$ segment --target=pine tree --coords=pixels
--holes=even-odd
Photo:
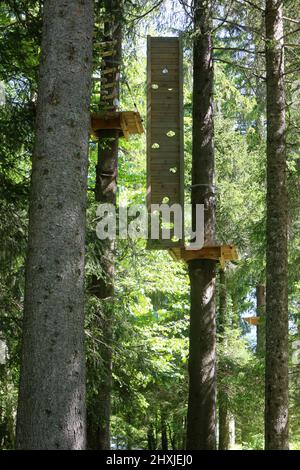
[[[216,443],[215,429],[216,425],[216,389],[215,366],[216,333],[215,310],[215,292],[216,264],[214,260],[198,260],[189,261],[189,272],[191,288],[189,365],[189,395],[187,425],[187,449],[215,449]],[[210,245],[215,245],[215,205],[214,182],[213,106],[213,72],[211,27],[212,5],[210,1],[196,0],[194,4],[193,69],[194,76],[193,89],[193,140],[192,163],[192,205],[204,204],[205,212],[205,244]]]
[[[42,46],[41,50],[35,145],[33,157],[28,250],[26,269],[25,304],[23,332],[23,350],[17,422],[17,448],[22,449],[83,449],[85,445],[85,368],[83,323],[85,226],[86,192],[90,89],[92,57],[93,4],[91,0],[81,1],[66,0],[62,2],[48,0],[44,5]]]
[[[283,1],[275,0],[267,0],[265,14],[266,38],[267,119],[267,203],[266,252],[266,372],[265,395],[265,449],[288,449],[288,304],[288,278],[287,255],[287,221],[288,217],[287,206],[286,171],[286,148],[285,135],[286,131],[285,114],[284,59],[283,14]]]

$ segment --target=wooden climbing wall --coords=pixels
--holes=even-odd
[[[184,204],[184,171],[183,126],[183,85],[182,62],[182,48],[180,39],[176,37],[148,37],[147,48],[147,204],[149,213],[151,213],[151,205],[166,203],[170,205],[175,203],[181,205],[183,212]],[[176,239],[172,236],[170,240],[163,240],[160,235],[159,240],[149,240],[148,248],[168,249],[172,247],[184,246],[184,238]],[[184,215],[182,214],[182,234]]]

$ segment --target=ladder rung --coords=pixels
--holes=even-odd
[[[113,51],[103,51],[101,54],[102,57],[115,56],[116,54],[116,50],[111,50]]]
[[[105,95],[101,98],[104,100],[109,100],[114,98],[118,96],[117,95],[116,93],[112,93],[111,95]]]
[[[115,87],[116,85],[115,81],[112,81],[114,82],[103,84],[102,87],[103,89],[107,89]]]
[[[109,106],[105,105],[107,104],[101,104],[100,102],[100,108],[103,110],[115,110],[116,108],[117,107],[113,105]]]
[[[121,64],[122,62],[121,60],[111,59],[109,59],[109,64]],[[103,57],[102,63],[105,67],[105,60]]]
[[[96,82],[106,83],[108,79],[103,77],[102,78],[98,77],[92,77],[92,79],[95,83]]]
[[[100,46],[101,47],[107,47],[113,45],[114,45],[119,41],[115,40],[109,40],[111,41],[106,41],[98,43]]]
[[[101,70],[101,74],[106,75],[106,74],[110,74],[118,71],[118,68],[116,67],[111,67],[113,68],[109,68]]]

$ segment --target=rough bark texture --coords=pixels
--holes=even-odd
[[[216,443],[216,395],[215,362],[216,331],[215,316],[215,262],[211,260],[194,260],[189,263],[189,271],[191,291],[190,334],[189,359],[189,394],[187,424],[187,449],[215,449]],[[193,144],[192,167],[192,204],[205,204],[205,244],[214,244],[215,230],[214,160],[213,127],[213,77],[212,42],[210,34],[211,16],[211,5],[209,1],[195,0],[194,5],[194,46],[193,69],[194,74],[193,95]]]
[[[101,248],[101,258],[99,262],[101,266],[102,277],[93,279],[91,290],[96,297],[102,300],[102,310],[98,312],[98,318],[101,324],[102,332],[102,341],[99,352],[102,360],[102,368],[99,372],[100,378],[100,384],[93,402],[98,414],[98,421],[95,430],[91,430],[92,435],[96,433],[96,438],[92,436],[93,447],[99,450],[110,450],[110,436],[111,399],[112,389],[112,360],[113,328],[114,268],[114,260],[115,242],[110,240],[99,241]],[[117,182],[119,130],[103,130],[99,132],[98,157],[96,172],[95,199],[100,203],[112,203],[116,206]],[[117,41],[112,48],[116,50],[116,55],[106,57],[102,66],[106,69],[118,69],[121,58],[122,32],[121,28],[123,0],[104,0],[105,9],[104,41]],[[106,81],[104,86],[114,82],[114,86],[110,92],[114,91],[116,97],[106,101],[105,105],[110,107],[110,112],[116,108],[114,99],[119,99],[119,81],[117,77],[119,70],[104,75]],[[103,102],[99,104],[101,111]],[[101,99],[106,95],[101,94]]]
[[[218,450],[228,450],[230,442],[230,414],[228,408],[228,397],[226,391],[221,386],[220,389],[218,388],[219,417],[219,435]],[[219,342],[222,343],[227,340],[224,336],[227,319],[226,315],[227,311],[227,303],[226,280],[226,275],[224,269],[220,269],[219,278],[220,282],[219,289],[219,313],[218,324]]]
[[[260,284],[256,288],[256,297],[257,315],[259,318],[259,322],[257,326],[257,339],[256,352],[258,356],[264,358],[265,356],[265,331],[266,309],[265,286],[266,285]]]
[[[267,103],[267,227],[266,236],[267,240],[266,267],[266,362],[265,407],[265,449],[288,449],[288,318],[287,285],[288,281],[287,268],[287,200],[286,177],[285,112],[284,71],[283,27],[282,9],[284,2],[276,0],[267,0],[265,13],[266,29]]]
[[[44,3],[43,29],[37,113],[36,141],[33,159],[28,252],[26,271],[25,302],[22,363],[17,422],[17,448],[22,449],[83,449],[85,445],[85,364],[83,323],[84,319],[84,285],[85,219],[90,88],[92,56],[93,4],[92,0],[65,0],[60,2],[49,0]]]

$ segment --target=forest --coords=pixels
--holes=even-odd
[[[0,450],[190,451],[197,450],[300,450],[300,0],[1,0],[0,5]],[[180,206],[182,223],[190,222],[190,237],[175,229],[175,218],[158,218],[158,237],[152,241],[146,227],[154,226],[156,204]],[[126,207],[131,228],[125,231],[120,221]],[[139,216],[134,220],[133,208],[138,208]],[[143,220],[147,236],[141,236]],[[188,246],[197,238],[200,246]],[[169,229],[170,238],[162,236]]]

